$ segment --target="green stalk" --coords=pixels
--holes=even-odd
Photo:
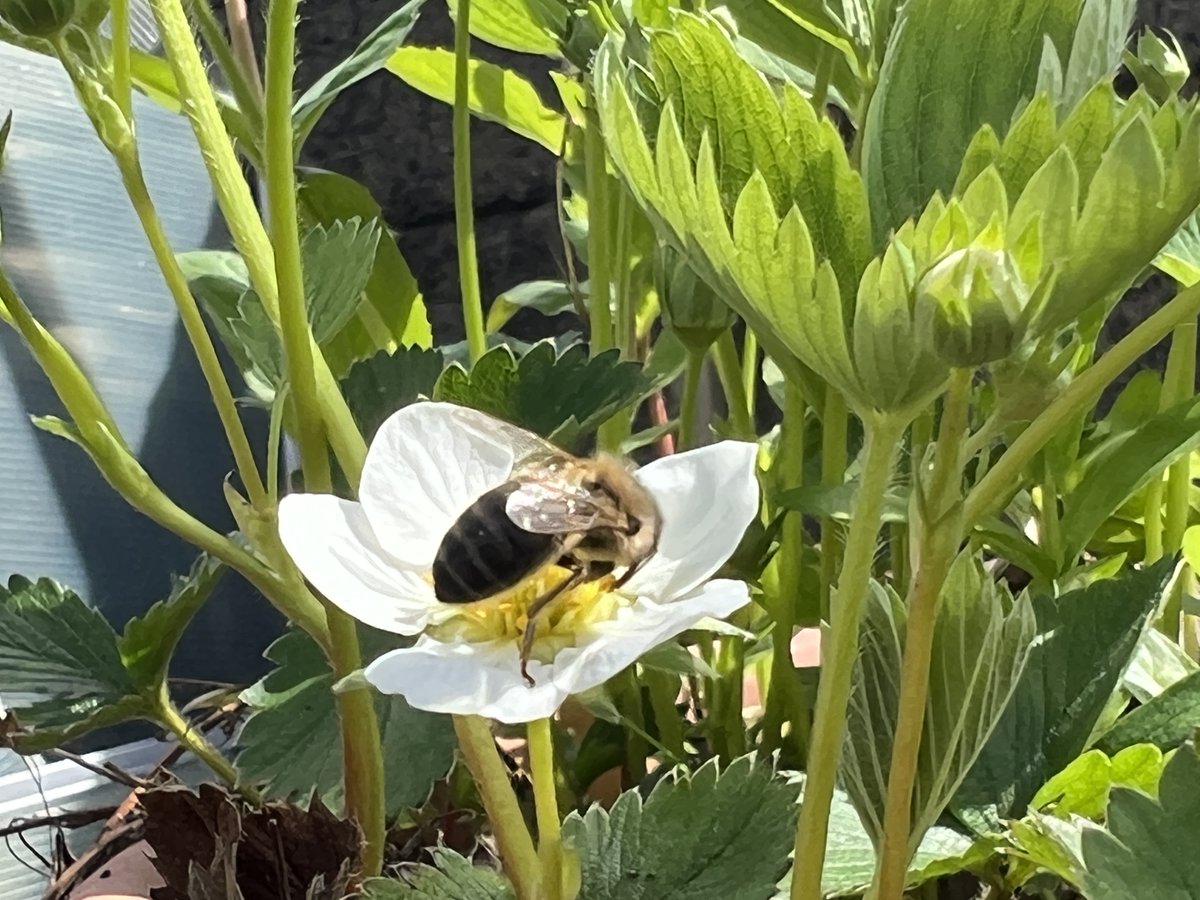
[[[757,391],[759,375],[759,351],[757,337],[751,328],[746,327],[743,340],[742,357],[742,375],[743,391],[746,397],[746,402],[750,420],[755,421],[757,409]]]
[[[838,390],[831,385],[827,385],[821,419],[822,425],[822,487],[833,488],[844,482],[847,453],[849,415],[844,398]],[[828,619],[834,574],[838,571],[840,540],[837,534],[838,527],[835,519],[830,516],[822,517],[820,525],[821,545],[820,596],[822,618]]]
[[[956,368],[952,373],[936,445],[934,466],[925,498],[927,530],[915,579],[906,604],[908,613],[902,662],[899,707],[887,786],[883,834],[872,897],[881,900],[902,900],[910,855],[911,806],[927,700],[931,658],[939,595],[962,537],[960,518],[952,514],[961,495],[963,459],[962,444],[967,431],[973,371]]]
[[[1197,321],[1190,321],[1176,327],[1173,334],[1165,381],[1171,385],[1172,405],[1184,402],[1194,395],[1197,364]],[[1168,476],[1164,543],[1166,550],[1171,553],[1177,553],[1182,546],[1183,535],[1187,527],[1189,511],[1189,491],[1191,479],[1191,463],[1190,454],[1186,454],[1171,466]]]
[[[268,9],[265,76],[266,88],[265,153],[267,196],[272,228],[272,245],[279,296],[279,316],[306,490],[326,494],[333,489],[324,429],[317,402],[313,346],[309,324],[300,249],[293,152],[292,97],[295,63],[295,26],[298,0],[272,0]],[[377,716],[372,695],[365,687],[337,694],[342,739],[346,808],[364,832],[363,875],[374,876],[381,872],[386,838],[384,771]],[[335,676],[342,679],[362,666],[356,622],[331,604],[327,608],[331,661]]]
[[[864,465],[857,500],[847,538],[837,590],[837,603],[832,606],[816,707],[803,801],[796,833],[791,900],[822,900],[821,882],[828,832],[828,819],[837,773],[862,614],[869,587],[876,541],[882,520],[884,495],[891,478],[898,446],[908,421],[886,414],[864,420]]]
[[[230,88],[239,109],[248,120],[251,133],[255,135],[261,134],[264,126],[264,99],[262,87],[258,80],[256,63],[251,62],[253,68],[248,71],[246,65],[238,61],[230,41],[226,37],[208,0],[188,0],[188,9],[206,46],[212,54],[218,69]],[[231,23],[230,32],[234,38],[234,30]]]
[[[678,763],[684,763],[687,757],[683,727],[676,704],[681,682],[679,677],[660,671],[647,670],[642,674],[648,684],[650,701],[662,744]]]
[[[461,754],[475,782],[494,833],[504,871],[513,885],[518,900],[538,900],[541,896],[539,859],[511,783],[508,771],[499,754],[487,720],[477,716],[452,716]]]
[[[1043,457],[1043,477],[1041,487],[1041,543],[1045,551],[1056,564],[1068,568],[1073,561],[1060,559],[1063,549],[1062,531],[1058,503],[1058,486],[1049,459]],[[939,435],[939,451],[941,439]]]
[[[588,211],[588,280],[590,289],[589,310],[589,345],[593,356],[614,346],[613,321],[610,307],[611,293],[611,259],[608,244],[609,218],[609,187],[606,163],[606,152],[598,116],[595,110],[595,99],[589,90],[587,96],[588,116],[584,147]]]
[[[562,850],[561,827],[555,778],[553,743],[550,718],[543,718],[527,723],[526,727],[538,830],[538,854],[541,873],[541,900],[561,900],[563,883],[562,872]]]
[[[743,380],[742,365],[731,329],[725,329],[713,344],[712,353],[716,370],[726,398],[729,420],[737,437],[743,440],[755,440],[757,436],[749,401]]]
[[[231,390],[222,369],[213,343],[147,188],[131,132],[130,139],[112,143],[104,140],[105,128],[100,110],[91,106],[97,95],[70,48],[61,38],[56,41],[56,52],[98,134],[112,153],[126,191],[170,292],[200,367],[224,430],[240,477],[253,504],[260,509],[265,497],[265,490]]]
[[[269,4],[266,55],[266,109],[264,145],[267,204],[279,302],[279,320],[296,428],[296,436],[304,471],[306,489],[311,492],[331,491],[331,474],[323,421],[315,402],[316,387],[300,243],[293,156],[292,99],[295,64],[295,20],[298,0],[274,0]]]
[[[770,752],[782,743],[782,723],[790,719],[792,733],[803,740],[802,747],[807,745],[807,711],[799,707],[799,683],[791,652],[791,642],[796,624],[806,538],[802,514],[796,511],[786,513],[780,537],[780,547],[771,567],[775,576],[773,615],[771,675],[764,713],[763,735],[764,747]],[[800,388],[790,380],[785,385],[784,412],[780,442],[771,475],[777,491],[802,487],[803,481],[807,404]]]
[[[698,409],[701,378],[703,374],[705,359],[705,354],[689,350],[680,410],[678,451],[695,448],[701,439],[698,430]]]
[[[632,268],[630,258],[633,206],[627,190],[619,189],[616,218],[616,239],[612,262],[617,268],[614,286],[615,321],[614,325],[615,343],[621,353],[621,359],[632,360],[637,358],[637,337],[636,306],[631,295],[631,278]]]
[[[279,295],[272,247],[223,122],[181,0],[149,0],[183,102],[183,109],[190,120],[220,208],[234,243],[246,263],[250,279],[269,319],[279,325]],[[356,489],[367,448],[322,353],[313,350],[313,363],[316,386],[315,399],[327,429],[329,441],[349,482]]]
[[[112,86],[113,98],[126,121],[133,123],[132,101],[132,84],[130,58],[129,0],[111,0],[110,15],[112,66]]]
[[[486,351],[486,333],[477,262],[471,166],[469,87],[470,35],[469,30],[470,0],[458,0],[455,22],[455,66],[453,118],[454,186],[456,232],[458,247],[458,264],[464,321],[471,361],[476,362]]]
[[[630,666],[618,677],[617,704],[620,711],[626,720],[626,768],[634,784],[640,784],[647,775],[646,758],[649,754],[641,685],[638,679],[635,665]]]
[[[1143,514],[1144,536],[1144,560],[1148,565],[1162,558],[1164,552],[1163,539],[1164,532],[1162,515],[1165,486],[1160,475],[1147,486]]]
[[[161,685],[153,702],[153,714],[155,721],[176,737],[179,743],[199,759],[231,789],[239,791],[252,804],[261,805],[264,799],[254,788],[244,785],[239,787],[237,771],[225,756],[204,737],[178,710],[171,699],[165,683]]]
[[[1022,433],[1007,449],[969,493],[964,504],[964,526],[969,529],[979,522],[981,518],[999,508],[1012,494],[1015,486],[1021,484],[1024,471],[1036,455],[1079,410],[1089,407],[1098,399],[1105,387],[1180,324],[1195,319],[1200,310],[1200,285],[1187,288],[1137,326],[1090,367],[1079,375]]]

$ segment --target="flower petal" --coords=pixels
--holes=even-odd
[[[432,588],[412,566],[391,557],[380,547],[361,505],[326,494],[292,494],[281,499],[278,516],[280,538],[289,554],[305,577],[334,604],[353,617],[379,629],[402,634],[417,634],[424,628],[437,604]]]
[[[424,635],[413,647],[391,651],[366,668],[365,676],[380,692],[401,694],[415,708],[458,715],[477,714],[513,725],[552,715],[569,695],[598,686],[661,642],[681,633],[705,617],[725,617],[748,602],[748,589],[740,582],[721,580],[711,582],[688,597],[664,605],[644,599],[623,610],[617,619],[598,624],[578,634],[579,645],[561,650],[549,664],[531,660],[528,670],[537,683],[532,688],[521,678],[516,641],[475,644],[460,641],[445,643]]]
[[[656,554],[629,580],[622,592],[665,601],[687,592],[711,576],[733,553],[758,510],[759,492],[755,471],[757,444],[725,440],[717,444],[658,459],[638,471],[635,476],[655,497],[663,520]]]
[[[394,557],[425,567],[431,564],[443,536],[459,515],[483,493],[505,482],[514,464],[513,432],[521,432],[472,409],[441,402],[419,402],[405,407],[388,418],[378,430],[366,458],[358,496],[381,545]]]

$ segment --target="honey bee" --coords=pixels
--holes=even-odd
[[[569,577],[533,601],[528,608],[520,652],[521,674],[532,687],[534,681],[526,669],[536,629],[535,617],[557,597],[588,581],[615,573],[617,587],[625,583],[656,550],[661,529],[661,517],[652,495],[638,482],[620,458],[605,454],[584,458],[574,456],[528,433],[497,420],[494,426],[519,448],[510,479],[480,496],[454,522],[441,541],[431,570],[435,594],[440,603],[466,604],[494,597],[549,565],[558,564],[570,572]]]

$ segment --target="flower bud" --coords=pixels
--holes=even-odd
[[[667,248],[662,248],[656,259],[656,273],[663,324],[674,333],[690,351],[703,353],[735,322],[735,315],[726,303],[711,287],[698,277],[685,258]]]
[[[1190,67],[1182,49],[1173,35],[1168,34],[1169,44],[1147,28],[1139,37],[1136,55],[1126,52],[1124,56],[1124,62],[1139,83],[1155,100],[1162,102],[1179,91],[1190,75]]]
[[[930,269],[917,285],[917,302],[928,322],[934,351],[949,365],[959,367],[974,367],[1005,358],[1021,340],[1025,326],[1025,313],[1030,294],[1008,253],[975,245],[949,254]]]
[[[25,37],[38,38],[51,38],[63,31],[70,23],[76,12],[76,0],[0,0],[0,20]]]

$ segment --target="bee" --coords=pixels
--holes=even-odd
[[[657,549],[662,519],[653,497],[635,478],[620,458],[605,454],[585,458],[572,455],[524,431],[498,421],[496,425],[519,449],[510,479],[483,494],[461,513],[441,540],[432,568],[434,591],[440,603],[464,604],[492,598],[553,563],[568,569],[569,577],[530,603],[520,649],[521,674],[531,686],[535,683],[526,670],[536,628],[535,617],[555,599],[583,583],[616,573],[616,588],[625,583]]]

